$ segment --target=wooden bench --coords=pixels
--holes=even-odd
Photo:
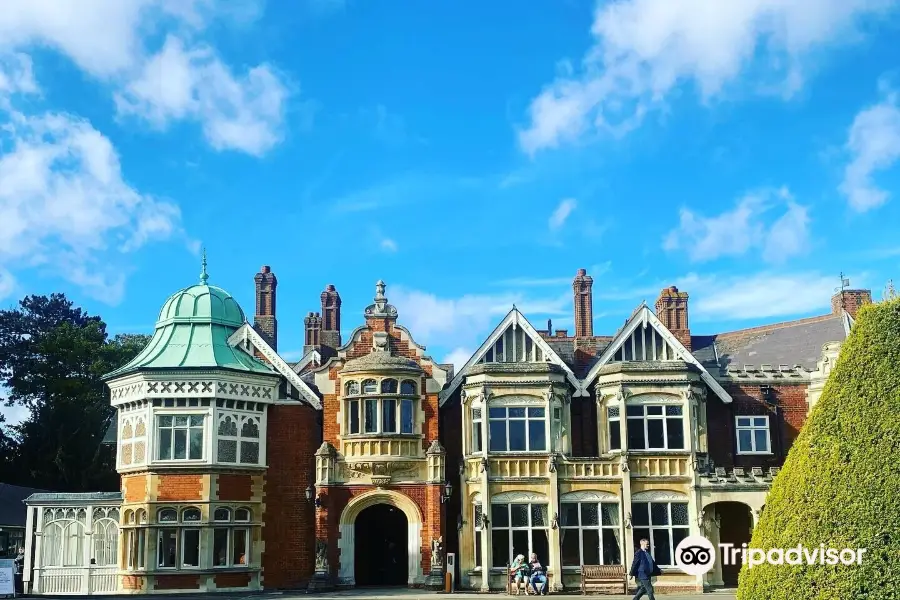
[[[617,593],[627,594],[627,576],[625,566],[621,565],[583,565],[581,568],[581,593],[586,595],[588,586],[602,586],[611,588]]]

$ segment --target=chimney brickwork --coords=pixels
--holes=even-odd
[[[844,309],[851,317],[855,318],[858,311],[861,306],[872,303],[872,297],[871,290],[861,289],[845,289],[833,295],[831,301],[833,315],[840,315]]]
[[[657,317],[662,323],[685,347],[688,351],[692,351],[691,337],[688,316],[688,300],[689,296],[687,292],[679,291],[677,287],[671,286],[660,291],[660,295],[656,302],[655,308]]]
[[[276,290],[277,286],[277,278],[268,265],[264,265],[255,276],[255,289],[256,307],[253,326],[257,332],[273,349],[277,351]]]

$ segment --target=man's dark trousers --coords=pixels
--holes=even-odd
[[[635,595],[632,600],[639,600],[642,596],[646,594],[649,600],[655,600],[655,597],[652,582],[648,579],[636,579],[638,587]]]

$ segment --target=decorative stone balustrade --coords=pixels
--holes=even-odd
[[[631,456],[628,462],[632,477],[687,477],[691,476],[691,469],[688,457],[669,457],[651,456],[645,457],[641,456],[637,457]]]
[[[717,487],[722,488],[729,487],[749,487],[770,486],[772,481],[779,471],[779,467],[770,467],[766,469],[759,467],[726,469],[721,467],[713,469],[708,469],[700,473],[700,487],[709,488]]]
[[[497,457],[491,456],[488,465],[490,479],[546,478],[549,477],[548,457]]]
[[[565,458],[557,463],[558,477],[564,480],[578,480],[601,479],[620,478],[622,474],[621,469],[621,460],[618,456],[612,459],[592,458]]]
[[[375,437],[348,438],[342,441],[343,456],[347,460],[358,458],[385,457],[423,458],[422,443],[421,439],[417,437],[388,437],[381,436]]]

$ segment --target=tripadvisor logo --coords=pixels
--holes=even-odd
[[[851,565],[860,565],[867,549],[842,549],[826,548],[824,544],[814,548],[807,548],[801,545],[787,549],[772,548],[767,551],[759,548],[749,548],[746,543],[737,548],[732,544],[719,543],[718,547],[721,552],[723,565],[732,565],[743,564],[750,568],[764,564],[779,565],[828,565],[833,566],[838,564]],[[675,551],[675,565],[688,575],[704,575],[714,568],[717,553],[713,544],[704,536],[689,536],[680,542]]]

